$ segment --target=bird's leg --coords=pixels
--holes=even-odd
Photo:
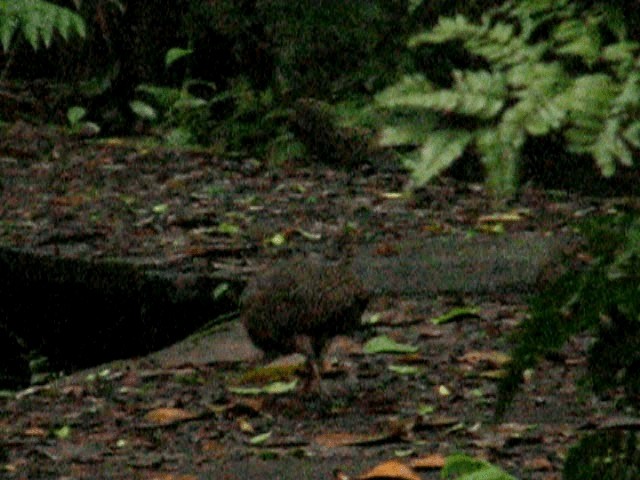
[[[298,352],[305,355],[306,359],[306,376],[305,383],[302,388],[303,392],[308,393],[318,394],[322,396],[324,394],[321,381],[321,375],[319,361],[313,347],[312,341],[310,337],[306,335],[298,335],[295,339],[295,347]]]

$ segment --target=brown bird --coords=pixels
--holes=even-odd
[[[250,280],[240,300],[241,319],[252,341],[269,355],[298,352],[305,355],[310,372],[306,388],[311,391],[321,390],[320,373],[318,362],[328,341],[337,335],[350,333],[361,325],[361,316],[367,305],[370,297],[361,282],[344,262],[336,264],[321,263],[305,257],[297,256],[277,263]]]

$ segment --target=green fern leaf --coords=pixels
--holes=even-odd
[[[9,48],[12,38],[19,25],[17,19],[4,15],[0,8],[0,40],[2,44],[3,50],[6,52]]]
[[[492,193],[499,197],[506,198],[514,194],[517,184],[517,169],[520,158],[520,151],[526,138],[524,130],[516,125],[507,122],[503,122],[496,128],[482,130],[477,137],[476,145],[481,155],[481,159],[486,171],[487,179],[487,185]]]
[[[37,27],[41,39],[46,48],[49,48],[51,44],[54,32],[59,15],[53,13],[47,9],[42,9],[42,10]]]
[[[21,19],[23,23],[22,30],[23,34],[34,50],[37,50],[39,44],[39,40],[42,20],[42,13],[39,8],[35,8],[27,15],[23,15]]]
[[[506,77],[499,72],[491,73],[487,71],[469,72],[462,72],[456,71],[454,74],[455,86],[454,86],[457,97],[456,106],[452,110],[462,114],[473,116],[484,119],[494,118],[502,109],[507,98]],[[437,97],[437,93],[432,96]]]
[[[74,33],[78,35],[83,39],[86,35],[86,29],[85,24],[81,17],[67,10],[61,9],[63,10],[58,10],[58,14],[56,18],[55,28],[56,28],[65,41],[68,41],[71,33]]]
[[[624,130],[622,135],[624,139],[632,145],[635,149],[640,149],[640,120],[632,123]]]
[[[432,85],[423,75],[417,74],[415,75],[408,75],[404,77],[395,85],[389,87],[376,95],[375,100],[378,105],[382,107],[389,108],[408,107],[413,108],[425,108],[428,104],[427,100],[428,94],[434,90]]]
[[[591,149],[590,149],[603,176],[608,177],[612,176],[615,172],[616,160],[626,166],[632,166],[633,162],[631,152],[625,144],[623,140],[618,134],[620,127],[618,119],[613,118],[605,121],[604,128],[596,140]]]
[[[638,42],[628,41],[622,41],[607,46],[602,49],[601,55],[604,60],[613,63],[631,66],[635,60],[635,56],[639,46]]]
[[[456,159],[460,157],[474,136],[470,132],[454,130],[441,130],[430,135],[428,140],[421,146],[417,158],[406,158],[405,165],[412,170],[412,178],[418,187],[423,185],[438,175],[451,165]]]
[[[12,0],[0,0],[0,39],[5,52],[9,49],[15,33],[18,29],[34,50],[37,50],[41,43],[47,47],[51,45],[53,34],[57,31],[67,41],[71,30],[83,38],[86,34],[85,25],[80,16],[69,10],[44,0],[23,0],[19,2]]]
[[[498,73],[494,74],[485,71],[475,72],[464,72],[456,71],[453,73],[454,79],[454,88],[449,90],[441,90],[431,93],[424,93],[412,96],[412,99],[416,101],[412,106],[448,113],[454,112],[463,115],[473,116],[484,119],[494,118],[503,107],[507,92],[504,76]]]
[[[636,111],[640,105],[640,72],[634,71],[628,75],[621,88],[619,94],[614,101],[613,112],[616,113],[624,113],[630,110],[632,111]]]
[[[558,53],[568,55],[575,55],[581,57],[587,65],[591,65],[599,58],[601,49],[601,39],[598,27],[597,22],[587,23],[582,19],[562,21],[553,33],[553,38],[560,45],[554,50]]]
[[[403,118],[396,121],[391,125],[384,127],[380,132],[378,142],[379,145],[387,147],[410,145],[415,146],[423,144],[430,138],[432,129],[436,126],[436,119],[435,115],[428,112],[421,112],[413,115],[407,113]]]
[[[441,17],[437,25],[432,30],[418,34],[410,38],[408,42],[408,46],[414,48],[425,44],[438,43],[442,43],[454,40],[464,40],[482,34],[486,31],[487,27],[474,24],[470,22],[463,15],[458,15],[454,18],[448,17]]]
[[[559,63],[544,64],[535,63],[528,64],[516,65],[507,72],[507,76],[509,85],[516,88],[513,95],[520,100],[503,114],[503,121],[517,125],[524,129],[530,134],[536,136],[545,135],[561,126],[566,118],[566,110],[557,97],[565,91],[569,82]]]

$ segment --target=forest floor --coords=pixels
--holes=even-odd
[[[509,355],[509,336],[527,314],[527,294],[536,289],[536,277],[547,255],[539,251],[539,240],[568,237],[576,220],[612,211],[628,201],[623,198],[597,198],[525,187],[518,199],[496,210],[482,186],[444,179],[409,198],[401,192],[407,176],[398,170],[378,171],[366,166],[350,172],[325,166],[289,165],[270,169],[253,158],[218,158],[203,151],[176,151],[123,140],[84,142],[61,136],[58,131],[15,124],[0,137],[0,242],[48,253],[92,258],[117,257],[164,263],[180,271],[226,270],[246,277],[258,267],[297,250],[331,252],[348,230],[356,252],[384,265],[420,263],[422,256],[409,257],[404,246],[422,240],[456,239],[431,259],[438,267],[414,270],[406,284],[382,274],[375,275],[379,292],[363,317],[377,321],[363,335],[333,341],[323,363],[323,382],[330,396],[316,399],[301,394],[296,380],[301,361],[296,356],[281,358],[275,368],[254,370],[264,363],[235,320],[152,355],[113,362],[0,398],[0,477],[22,479],[100,478],[181,479],[206,478],[374,478],[366,472],[376,466],[385,470],[375,478],[437,478],[444,456],[459,452],[486,459],[519,478],[561,479],[563,459],[581,434],[616,417],[613,399],[602,401],[580,387],[590,338],[575,338],[557,354],[540,362],[503,418],[494,420],[497,385]],[[402,353],[363,353],[368,339],[383,334],[410,348]],[[462,306],[466,311],[447,322],[435,324],[431,320]],[[492,249],[467,247],[460,260],[455,251],[473,242],[500,246]],[[266,383],[281,393],[258,391]],[[510,281],[491,283],[506,274]]]

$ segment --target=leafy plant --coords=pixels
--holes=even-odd
[[[632,430],[617,430],[601,431],[584,436],[579,443],[570,449],[564,465],[563,480],[627,480],[637,479],[640,475],[640,455],[638,433]]]
[[[640,219],[631,213],[589,221],[581,225],[580,230],[587,240],[587,248],[594,259],[583,271],[570,270],[538,296],[530,303],[531,314],[514,337],[515,345],[507,376],[500,384],[496,415],[502,415],[515,394],[522,381],[524,371],[535,366],[543,356],[559,349],[570,337],[583,332],[594,332],[596,339],[589,352],[589,378],[594,389],[599,392],[620,386],[624,386],[628,398],[637,405],[637,400],[640,396],[640,378],[638,374],[640,363],[640,297],[637,292],[640,287]]]
[[[604,177],[613,175],[618,164],[631,167],[634,149],[640,148],[640,63],[637,55],[639,43],[627,40],[624,27],[622,7],[601,3],[584,8],[584,4],[569,0],[523,0],[508,2],[487,12],[478,24],[461,15],[441,18],[435,27],[412,37],[407,45],[418,53],[452,57],[438,62],[436,66],[462,64],[462,68],[452,68],[450,78],[440,79],[436,68],[431,73],[431,80],[423,73],[410,74],[377,95],[376,102],[379,107],[405,114],[381,130],[381,144],[391,146],[408,146],[413,149],[405,158],[406,165],[412,170],[414,182],[419,186],[438,175],[466,153],[478,155],[484,167],[489,188],[499,196],[508,197],[516,190],[523,147],[528,138],[560,135],[568,152],[592,156]]]
[[[86,120],[87,111],[84,107],[78,106],[72,106],[67,111],[67,119],[69,123],[70,131],[73,133],[80,133],[85,132],[88,134],[96,134],[100,132],[100,127],[95,123]]]
[[[51,45],[53,34],[57,31],[67,42],[71,34],[76,34],[84,38],[86,34],[85,23],[79,15],[66,8],[60,7],[44,0],[0,0],[0,41],[5,52],[9,51],[16,32],[20,31],[35,51],[43,43],[47,48]]]
[[[185,80],[180,88],[151,85],[140,85],[136,90],[149,100],[134,100],[130,105],[135,114],[140,118],[160,127],[165,133],[165,139],[169,144],[182,146],[199,144],[212,145],[219,150],[246,151],[261,145],[274,157],[283,152],[295,153],[294,141],[287,127],[290,111],[286,108],[277,106],[272,89],[268,88],[260,92],[256,91],[245,77],[240,77],[231,81],[228,89],[217,93],[214,83],[195,80]],[[192,50],[180,49],[172,49],[167,53],[166,62],[167,68],[176,61],[190,54]]]

